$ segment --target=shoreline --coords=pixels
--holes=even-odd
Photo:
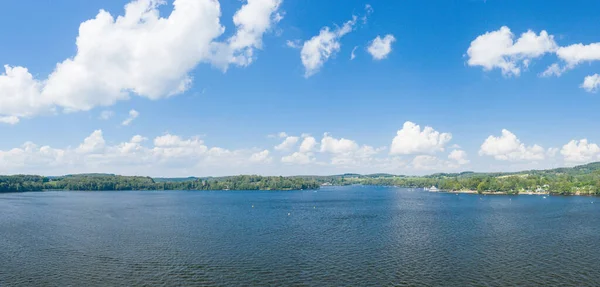
[[[515,193],[499,192],[487,191],[480,193],[476,190],[467,190],[449,191],[445,190],[431,191],[427,190],[430,192],[439,193],[445,193],[466,194],[471,194],[492,195],[538,195],[547,196],[552,194],[549,192],[535,192]],[[581,194],[570,194],[568,195],[564,195],[567,196],[584,196]]]
[[[105,190],[88,190],[66,189],[47,189],[39,190],[17,191],[6,191],[0,192],[0,194],[36,192],[59,192],[63,191],[68,192],[86,192],[109,191],[119,192],[136,191],[145,191],[149,192],[166,191],[225,191],[299,191],[318,190],[322,188],[342,186],[348,186],[346,185],[322,185],[317,188],[297,189],[292,188],[272,189],[141,189]],[[487,195],[511,195],[515,196],[518,195],[565,196],[587,196],[596,197],[600,195],[590,194],[586,194],[578,192],[569,194],[562,194],[547,192],[527,192],[517,193],[499,192],[487,191],[480,193],[476,190],[437,190],[433,191],[426,188],[405,187],[394,185],[369,185],[359,184],[357,185],[380,187],[391,187],[411,189],[421,189],[421,190],[433,193],[451,193],[458,194]]]

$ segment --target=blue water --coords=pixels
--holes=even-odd
[[[593,197],[491,196],[446,194],[387,187],[350,186],[324,188],[317,191],[230,191],[208,192],[185,191],[145,192],[52,192],[0,194],[0,286],[221,286],[225,285],[262,286],[386,286],[395,285],[418,286],[539,286],[543,285],[596,286],[600,283],[600,202]]]

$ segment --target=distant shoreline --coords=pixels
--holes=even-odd
[[[494,195],[511,195],[516,194],[539,195],[600,195],[600,162],[578,166],[545,170],[534,170],[506,173],[478,173],[472,172],[450,173],[440,173],[422,176],[409,176],[380,173],[363,175],[351,173],[325,176],[273,176],[245,175],[214,177],[156,178],[145,176],[123,176],[112,174],[75,174],[60,176],[17,175],[7,176],[0,176],[0,192],[12,192],[54,190],[78,190],[87,191],[110,190],[299,190],[316,189],[327,186],[341,186],[357,184],[368,186],[389,186],[430,189],[435,192]]]
[[[115,190],[83,190],[61,189],[25,190],[27,191],[0,191],[0,194],[17,193],[42,192],[99,192],[108,191],[121,192],[136,191],[149,192],[172,191],[293,191],[314,190],[318,190],[322,187],[331,187],[350,186],[348,185],[324,185],[320,187],[309,189],[137,189]],[[599,196],[592,194],[583,194],[579,193],[565,194],[553,194],[549,192],[524,192],[516,193],[500,192],[486,191],[481,193],[476,190],[439,190],[433,191],[420,187],[410,187],[391,185],[380,185],[358,184],[363,186],[384,187],[392,187],[410,189],[419,189],[423,191],[434,193],[458,194],[481,195],[509,195],[516,196],[520,195],[557,196]]]
[[[437,193],[446,193],[467,194],[472,194],[493,195],[550,195],[550,192],[531,192],[517,193],[499,192],[487,191],[481,192],[481,193],[476,190],[459,190],[455,191],[447,190],[440,190],[436,191],[430,191],[428,192]]]

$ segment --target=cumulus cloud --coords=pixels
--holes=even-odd
[[[86,111],[98,106],[107,106],[135,95],[151,99],[159,99],[182,93],[190,87],[192,80],[188,73],[200,63],[209,63],[225,71],[230,64],[247,66],[256,58],[255,51],[262,48],[262,37],[281,17],[278,10],[282,0],[249,0],[232,17],[237,31],[228,39],[220,43],[218,39],[224,32],[224,28],[220,23],[220,3],[215,0],[174,0],[172,13],[166,17],[161,17],[158,6],[166,1],[136,0],[126,5],[124,15],[115,17],[105,10],[100,10],[96,17],[81,23],[76,43],[77,54],[59,63],[47,79],[37,79],[24,67],[4,65],[4,73],[0,75],[0,116],[27,117],[58,111]]]
[[[336,55],[339,51],[341,47],[340,40],[342,37],[352,31],[358,17],[353,16],[352,19],[343,24],[342,26],[332,30],[328,27],[324,27],[320,30],[319,34],[304,42],[301,51],[301,57],[302,63],[305,68],[305,77],[307,78],[318,72],[329,58]]]
[[[386,34],[382,39],[379,35],[371,42],[367,49],[368,52],[370,53],[374,60],[381,60],[387,58],[388,54],[392,51],[392,46],[391,48],[392,43],[396,41],[395,37],[390,34]]]
[[[331,164],[341,166],[355,166],[368,164],[373,160],[373,156],[381,152],[383,148],[376,148],[366,145],[361,146],[353,140],[342,138],[335,138],[326,132],[321,140],[320,152],[329,154],[331,157]]]
[[[276,151],[277,150],[288,150],[295,146],[299,140],[299,137],[293,136],[287,136],[282,143],[274,147]]]
[[[95,130],[90,136],[86,137],[76,150],[76,152],[86,154],[99,153],[103,152],[106,144],[103,135],[102,130]]]
[[[585,76],[584,81],[581,85],[581,89],[582,88],[588,92],[593,93],[597,92],[600,86],[600,75],[598,74],[593,74],[595,75]]]
[[[303,165],[316,162],[316,158],[313,152],[316,151],[318,143],[315,138],[307,134],[302,134],[302,142],[301,142],[297,152],[281,157],[281,162],[288,164],[298,164]],[[281,146],[286,148],[282,148],[279,150],[288,150],[296,145],[300,138],[296,137],[288,137],[283,143],[276,147],[276,149]]]
[[[66,151],[63,149],[57,149],[46,146],[40,146],[30,142],[25,142],[22,146],[8,150],[0,150],[0,172],[7,173],[32,173],[32,171],[43,169],[52,169],[57,167],[66,165],[69,161],[65,158]]]
[[[441,133],[428,126],[426,126],[421,130],[420,126],[412,122],[408,121],[404,123],[403,128],[397,131],[397,134],[394,138],[390,150],[390,154],[394,155],[407,154],[413,154],[424,153],[431,154],[440,151],[444,151],[445,145],[451,140],[452,136],[450,133]]]
[[[13,125],[14,125],[20,122],[20,120],[18,117],[14,116],[4,116],[0,117],[0,123],[8,124]]]
[[[556,156],[556,155],[559,150],[558,148],[548,148],[548,149],[546,153],[550,158],[551,156],[551,158]]]
[[[288,164],[298,164],[303,165],[316,162],[316,158],[313,152],[315,151],[318,144],[315,138],[307,134],[302,134],[303,139],[299,146],[298,151],[288,155],[282,157],[281,162]],[[276,149],[280,146],[284,146],[286,147],[279,150],[288,150],[295,146],[299,139],[298,137],[288,137],[283,143],[276,147]]]
[[[304,153],[313,152],[316,148],[317,144],[318,144],[315,138],[311,136],[305,136],[300,146],[299,151],[299,152]]]
[[[470,163],[470,162],[467,158],[467,154],[465,151],[461,150],[454,150],[448,155],[448,159],[453,160],[458,164],[460,165],[464,165]]]
[[[374,156],[380,153],[384,149],[380,148],[377,149],[371,146],[364,145],[359,148],[350,152],[340,153],[334,154],[331,158],[331,162],[333,165],[346,166],[351,166],[355,167],[360,166],[367,166],[371,164],[375,160]]]
[[[590,62],[600,60],[600,43],[594,43],[586,45],[580,43],[567,46],[559,47],[556,51],[556,55],[565,63],[562,66],[557,63],[551,65],[540,75],[544,77],[555,76],[561,76],[565,72],[576,67],[578,65],[585,62]]]
[[[508,76],[512,75],[519,76],[522,69],[528,67],[531,60],[547,53],[556,51],[558,47],[553,36],[548,34],[545,30],[541,31],[539,35],[530,30],[524,33],[515,41],[515,36],[508,27],[504,26],[498,30],[486,33],[477,37],[476,39],[472,41],[467,51],[468,59],[467,64],[470,66],[480,66],[487,71],[497,68],[501,70],[503,75]]]
[[[0,150],[0,173],[37,173],[54,175],[72,173],[101,172],[147,175],[168,175],[179,176],[183,174],[192,175],[214,175],[218,173],[250,172],[260,165],[271,161],[269,150],[259,151],[248,149],[231,150],[219,147],[210,147],[197,137],[184,138],[177,135],[167,134],[155,137],[152,141],[138,134],[126,141],[110,145],[105,138],[102,130],[95,130],[78,145],[73,148],[56,148],[48,146],[41,146],[31,142],[26,142],[22,146],[7,150]]]
[[[515,41],[515,37],[508,27],[504,26],[499,29],[477,37],[471,44],[467,52],[469,58],[467,63],[471,66],[481,66],[485,70],[500,69],[505,76],[519,76],[522,69],[528,67],[532,59],[537,58],[547,53],[555,53],[562,63],[553,63],[538,75],[544,77],[559,76],[581,64],[600,60],[600,43],[583,44],[579,43],[561,47],[556,44],[554,37],[543,30],[538,34],[530,30],[523,34]],[[594,75],[586,76],[580,87],[589,92],[596,92],[600,84],[600,75]]]
[[[579,163],[588,162],[600,158],[600,148],[597,144],[588,142],[588,139],[582,139],[580,140],[571,140],[570,142],[563,146],[560,152],[563,156],[565,161],[572,163]]]
[[[360,147],[355,141],[343,138],[337,139],[333,137],[329,134],[325,133],[321,141],[321,147],[320,152],[327,152],[335,154],[339,154],[351,152],[356,150]]]
[[[493,156],[496,160],[509,161],[532,161],[545,159],[546,154],[546,150],[540,146],[535,144],[532,146],[526,146],[518,139],[516,135],[505,129],[502,130],[502,135],[498,137],[491,135],[484,141],[480,148],[479,155]]]
[[[600,43],[594,43],[586,45],[579,43],[580,44],[575,44],[558,48],[556,52],[557,56],[567,64],[567,66],[571,68],[579,64],[586,62],[596,61],[600,60]]]
[[[130,125],[132,121],[136,119],[139,115],[139,112],[133,109],[129,111],[129,115],[127,119],[124,120],[121,124],[121,125],[126,126]]]
[[[259,152],[251,154],[250,160],[251,162],[260,163],[269,163],[273,160],[271,159],[269,150],[264,150]]]
[[[237,29],[236,34],[227,40],[226,44],[217,43],[220,50],[217,54],[216,63],[225,69],[229,64],[233,63],[242,66],[250,65],[254,58],[254,51],[257,49],[262,49],[262,38],[264,33],[272,29],[272,26],[283,19],[283,13],[277,12],[283,0],[248,0],[248,2],[239,9],[233,17],[233,21]]]
[[[294,152],[293,154],[286,156],[282,157],[281,161],[284,163],[293,164],[306,164],[313,163],[315,160],[311,153]]]

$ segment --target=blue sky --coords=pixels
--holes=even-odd
[[[600,18],[598,1],[510,1],[278,1],[220,1],[202,0],[178,0],[174,3],[187,8],[175,16],[172,0],[154,7],[155,1],[38,1],[8,1],[0,12],[1,36],[0,64],[28,70],[14,77],[7,70],[0,73],[0,173],[37,173],[54,175],[75,172],[109,172],[146,175],[197,176],[247,173],[272,174],[325,174],[345,172],[413,174],[464,170],[489,171],[555,167],[597,161],[600,155],[598,125],[600,50],[595,44],[600,38],[594,30]],[[146,16],[129,15],[127,25],[98,15],[101,8],[114,18],[124,14],[124,5],[137,6]],[[368,48],[388,35],[394,38],[391,42]],[[57,70],[57,64],[69,61],[70,69]],[[543,74],[553,63],[559,73]],[[301,61],[303,56],[321,63],[316,65]],[[290,137],[288,147],[274,148]],[[529,30],[530,41],[518,43]],[[137,116],[124,125],[132,110]]]

